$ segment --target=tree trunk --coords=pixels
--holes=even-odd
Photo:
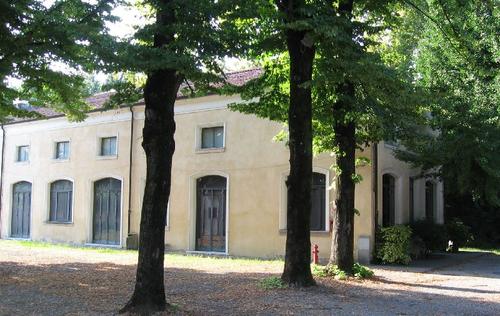
[[[332,239],[330,257],[329,263],[337,265],[339,269],[343,270],[348,274],[352,274],[354,261],[353,259],[354,243],[354,217],[355,183],[353,177],[355,173],[355,151],[356,147],[355,128],[355,122],[349,118],[349,114],[354,110],[353,101],[355,97],[355,91],[354,86],[348,79],[343,83],[339,84],[337,88],[338,100],[333,104],[332,109],[334,120],[333,128],[335,136],[335,144],[339,151],[336,157],[336,161],[340,174],[337,179],[338,183],[338,193],[336,201],[336,210],[333,214]],[[340,15],[346,19],[351,20],[353,5],[353,0],[344,0],[339,3],[339,9]],[[346,31],[352,39],[352,27],[349,26]]]
[[[332,239],[330,261],[331,264],[336,264],[342,270],[349,274],[352,274],[353,260],[354,229],[354,212],[355,190],[355,183],[353,179],[355,172],[355,151],[356,147],[355,132],[355,123],[352,121],[345,121],[345,114],[350,111],[351,106],[345,96],[354,97],[354,91],[353,85],[347,82],[338,90],[345,94],[333,106],[334,117],[335,115],[334,126],[335,140],[339,151],[336,157],[336,161],[340,174],[337,179],[338,196],[336,200],[336,210],[333,214]]]
[[[148,75],[144,91],[145,109],[145,119],[142,145],[146,154],[146,182],[141,215],[139,247],[139,255],[134,293],[128,303],[119,312],[134,312],[144,314],[165,310],[167,306],[164,285],[164,268],[165,230],[167,207],[170,192],[172,159],[175,148],[174,135],[175,131],[174,106],[181,79],[173,69],[153,70]],[[164,10],[158,9],[157,22],[161,25],[167,25],[173,16]],[[169,38],[163,35],[154,35],[154,47],[158,48],[169,43]]]
[[[307,32],[288,30],[287,35],[287,43],[290,56],[290,102],[288,115],[289,133],[290,167],[290,174],[287,180],[287,232],[285,262],[284,272],[280,278],[290,286],[296,286],[300,287],[314,285],[310,267],[311,259],[310,224],[312,177],[312,106],[311,87],[302,85],[312,80],[313,63],[315,51],[313,44],[308,45]]]

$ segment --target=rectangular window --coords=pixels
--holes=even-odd
[[[201,133],[201,148],[203,149],[218,148],[223,148],[224,146],[224,127],[222,126],[216,126],[218,127],[214,127],[202,128]]]
[[[101,138],[101,142],[100,153],[101,156],[116,156],[117,154],[117,137],[103,137],[105,138]]]
[[[16,160],[19,162],[24,162],[29,161],[29,146],[25,145],[26,146],[18,146],[17,149],[17,155]]]
[[[57,142],[56,145],[55,159],[64,160],[69,159],[69,148],[70,146],[69,141],[64,141],[62,142]]]

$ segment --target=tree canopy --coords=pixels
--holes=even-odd
[[[428,98],[429,125],[437,132],[433,135],[421,134],[405,143],[410,151],[400,153],[400,157],[409,161],[426,170],[434,170],[441,165],[437,173],[445,179],[447,191],[462,194],[472,194],[476,199],[487,203],[500,204],[500,173],[498,167],[500,163],[500,52],[498,38],[500,31],[500,10],[495,1],[461,1],[439,0],[437,1],[415,1],[406,13],[405,23],[395,34],[398,51],[408,59],[407,70],[413,77],[416,85],[427,92]]]
[[[86,91],[84,73],[106,68],[109,64],[110,48],[115,40],[108,33],[107,24],[117,20],[111,13],[116,0],[102,0],[94,2],[88,2],[77,0],[57,0],[52,3],[39,0],[30,0],[12,1],[0,0],[0,119],[12,115],[34,115],[21,111],[12,105],[17,98],[30,101],[32,105],[50,106],[75,118],[81,118],[83,111],[88,108],[83,99]],[[15,88],[8,84],[11,79],[23,80],[21,87]]]

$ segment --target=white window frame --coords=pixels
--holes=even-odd
[[[15,152],[15,156],[14,158],[16,163],[21,164],[27,164],[30,162],[31,156],[31,148],[30,144],[24,144],[20,145],[16,145]],[[27,159],[25,160],[19,160],[20,155],[19,157],[20,148],[23,147],[27,147]]]
[[[70,160],[71,152],[71,141],[68,139],[62,139],[54,142],[54,149],[53,160],[59,162],[63,162],[68,161]],[[68,154],[67,158],[58,158],[57,156],[58,148],[57,148],[59,143],[63,143],[66,142],[68,143]]]
[[[226,148],[227,124],[223,122],[218,121],[220,122],[215,122],[203,124],[196,126],[195,135],[195,152],[198,153],[211,153],[224,152]],[[202,130],[205,128],[212,128],[214,127],[222,127],[223,129],[223,145],[222,147],[212,148],[202,148]]]
[[[119,134],[117,133],[115,134],[102,134],[97,136],[96,145],[96,155],[98,160],[116,159],[118,158],[119,148]],[[101,148],[103,139],[107,138],[111,138],[113,137],[117,138],[116,139],[116,153],[113,155],[102,155]]]

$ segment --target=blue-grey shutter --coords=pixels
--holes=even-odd
[[[118,245],[120,242],[121,205],[121,181],[113,178],[105,178],[94,183],[94,200],[93,223],[93,242],[99,244],[109,244]]]
[[[50,211],[49,220],[55,222],[70,222],[72,213],[72,201],[73,185],[71,181],[65,180],[59,180],[51,183],[50,206]]]
[[[18,238],[29,238],[30,234],[30,222],[31,200],[31,183],[27,182],[21,182],[14,184],[13,188],[12,203],[11,233],[11,237]]]

